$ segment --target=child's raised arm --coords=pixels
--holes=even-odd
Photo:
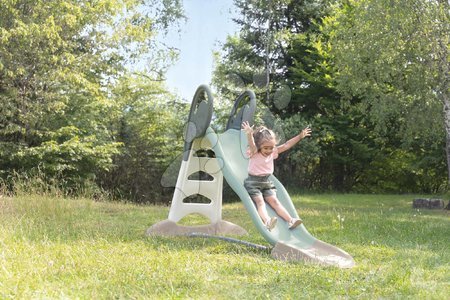
[[[250,126],[248,122],[246,121],[245,120],[242,124],[242,128],[246,134],[249,148],[250,152],[250,156],[256,153],[257,152],[257,148],[254,141],[253,134],[253,126]]]
[[[277,147],[278,151],[278,153],[281,153],[290,149],[291,148],[301,140],[306,137],[310,136],[311,134],[311,128],[309,127],[307,127],[300,132],[300,133],[283,144]]]

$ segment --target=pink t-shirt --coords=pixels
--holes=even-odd
[[[248,172],[250,175],[257,176],[264,176],[272,174],[274,170],[274,160],[278,158],[278,150],[276,146],[270,156],[263,156],[259,151],[251,156],[250,155],[250,151],[251,150],[247,149],[247,157],[249,157]]]

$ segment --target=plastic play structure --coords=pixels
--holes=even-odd
[[[280,218],[275,228],[271,231],[267,230],[258,214],[254,203],[244,187],[244,180],[247,176],[248,160],[245,156],[247,141],[245,134],[240,130],[243,121],[252,121],[256,107],[255,95],[252,91],[248,90],[241,94],[236,100],[224,132],[220,134],[215,133],[210,124],[213,112],[213,99],[209,86],[201,85],[196,91],[191,105],[188,122],[185,133],[185,140],[183,157],[169,213],[168,219],[155,224],[147,229],[147,235],[161,235],[170,236],[195,234],[212,235],[246,235],[246,231],[238,225],[222,220],[222,190],[224,177],[229,185],[240,198],[259,232],[272,245],[271,254],[274,258],[287,261],[304,261],[343,268],[352,268],[355,264],[353,258],[345,251],[317,239],[308,232],[303,224],[293,230],[289,230],[287,223]],[[293,217],[299,217],[288,193],[282,184],[272,174],[271,179],[276,186],[278,198]],[[193,213],[198,213],[210,219],[210,225],[186,226],[177,224],[182,218]],[[199,195],[208,201],[195,202],[186,200]],[[267,205],[269,216],[276,216],[275,212]]]

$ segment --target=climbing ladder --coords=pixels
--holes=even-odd
[[[243,235],[247,234],[246,230],[235,224],[222,220],[222,201],[223,179],[222,169],[223,161],[215,156],[211,142],[214,138],[208,137],[206,133],[211,121],[213,109],[213,99],[212,94],[208,86],[202,85],[197,89],[192,102],[184,138],[184,149],[183,158],[177,179],[176,185],[169,212],[168,219],[155,224],[147,230],[147,235],[184,235],[192,233],[225,234]],[[242,121],[252,119],[256,104],[253,92],[247,91],[238,97],[227,124],[227,128],[232,127],[240,128]],[[211,224],[196,226],[184,226],[177,223],[189,214],[199,214],[208,218]],[[250,97],[253,109],[249,110],[248,106],[240,107],[241,99]]]
[[[214,224],[221,221],[223,176],[221,170],[222,167],[219,159],[215,158],[214,155],[204,156],[204,153],[211,154],[212,150],[209,141],[205,138],[199,138],[194,141],[187,160],[182,163],[179,173],[176,186],[173,197],[168,219],[174,222],[178,222],[184,217],[190,214],[198,213],[209,218],[210,222]],[[192,202],[187,200],[193,196],[199,199],[201,195],[207,202],[193,198]]]

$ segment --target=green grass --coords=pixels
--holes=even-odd
[[[326,194],[322,195],[293,195],[293,200],[309,231],[318,238],[342,248],[354,257],[357,265],[350,270],[299,263],[288,263],[272,259],[269,253],[244,246],[213,239],[178,237],[145,237],[145,230],[153,224],[167,218],[169,208],[160,206],[143,206],[113,202],[97,202],[87,199],[70,199],[49,196],[23,195],[12,198],[4,196],[0,198],[0,299],[186,299],[343,299],[448,299],[450,288],[449,213],[442,210],[416,210],[411,208],[412,195],[349,195]],[[241,203],[223,205],[223,218],[247,229],[250,235],[240,238],[255,243],[268,245],[256,230]],[[196,224],[204,223],[204,218],[193,216],[187,221]]]

